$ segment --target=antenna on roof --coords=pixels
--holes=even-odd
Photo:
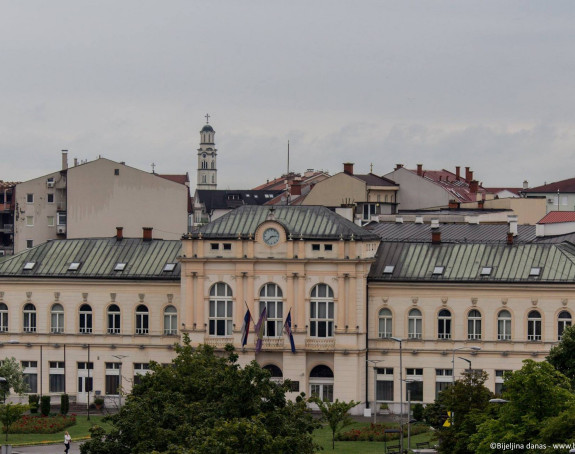
[[[285,204],[290,205],[289,178],[290,165],[289,160],[289,141],[288,139],[287,148],[287,164],[286,183],[286,197],[287,203]]]

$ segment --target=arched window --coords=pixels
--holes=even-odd
[[[468,314],[468,340],[480,340],[482,336],[481,314],[478,310],[472,309]]]
[[[64,333],[64,310],[62,305],[58,303],[52,305],[51,312],[51,333]]]
[[[36,309],[34,305],[29,303],[24,306],[23,313],[23,332],[36,332]]]
[[[379,338],[390,338],[392,335],[392,314],[390,310],[386,308],[384,308],[379,311]]]
[[[333,337],[334,315],[334,297],[333,290],[327,284],[318,284],[312,288],[310,306],[310,336],[323,338],[326,337]]]
[[[313,368],[310,373],[310,394],[329,402],[333,402],[334,373],[328,366],[322,365],[318,365]]]
[[[8,308],[6,304],[4,303],[0,303],[0,332],[8,332]]]
[[[211,164],[211,168],[214,169],[215,169],[215,161],[212,161]]]
[[[422,336],[422,317],[421,312],[417,309],[413,309],[409,312],[408,319],[408,338],[413,339],[420,339]]]
[[[511,323],[512,320],[511,315],[508,310],[501,310],[498,315],[498,340],[511,340],[511,336],[512,332]]]
[[[91,306],[87,304],[83,304],[80,308],[79,317],[79,333],[92,333],[92,311]]]
[[[438,339],[451,339],[451,312],[446,309],[442,309],[438,315]]]
[[[214,336],[231,336],[233,328],[233,309],[232,290],[227,284],[219,282],[213,285],[210,290],[209,315],[209,335]]]
[[[271,337],[278,337],[282,336],[283,322],[283,303],[282,299],[283,295],[281,288],[277,285],[272,283],[268,283],[263,286],[260,292],[259,314],[261,314],[265,306],[267,309],[267,322],[265,326],[264,336]]]
[[[202,178],[202,183],[206,183],[206,175],[203,175]]]
[[[149,334],[149,314],[147,306],[143,305],[138,305],[136,309],[136,334],[142,335]]]
[[[108,307],[107,316],[108,325],[107,326],[107,330],[108,334],[119,334],[121,331],[121,315],[120,308],[115,304],[113,304]]]
[[[270,372],[271,377],[271,381],[278,382],[276,383],[281,383],[283,380],[283,374],[281,369],[277,366],[272,364],[268,364],[268,365],[263,366],[263,369],[268,371],[269,372]]]
[[[164,313],[164,335],[177,335],[177,309],[173,306],[170,305],[165,308]]]
[[[563,311],[559,313],[558,318],[558,340],[561,340],[564,330],[572,325],[572,319],[571,314],[567,311]]]
[[[536,310],[531,310],[528,315],[528,341],[540,341],[542,337],[541,314]]]

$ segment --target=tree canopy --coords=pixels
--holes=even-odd
[[[13,357],[9,358],[5,358],[0,365],[0,376],[7,380],[6,394],[9,394],[9,390],[11,389],[18,394],[21,394],[28,391],[28,386],[24,379],[24,375],[19,362]],[[0,396],[3,391],[3,389],[0,389]]]
[[[149,374],[143,377],[140,384],[135,386],[119,413],[108,418],[114,427],[107,431],[97,426],[92,432],[92,438],[81,447],[82,454],[127,454],[162,453],[166,454],[239,453],[269,454],[276,453],[313,453],[317,447],[313,442],[311,433],[318,425],[307,408],[307,401],[302,394],[293,402],[285,398],[290,382],[279,384],[270,379],[270,374],[254,361],[242,368],[237,363],[237,356],[229,345],[224,355],[219,355],[209,346],[200,346],[195,349],[190,346],[189,339],[185,337],[183,346],[176,346],[177,357],[171,365],[163,366],[153,363]]]
[[[572,387],[575,387],[575,327],[572,326],[565,329],[562,335],[561,340],[556,346],[552,347],[547,358],[548,362],[571,380]]]

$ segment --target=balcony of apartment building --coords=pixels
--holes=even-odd
[[[11,234],[15,233],[14,232],[14,224],[7,224],[9,223],[3,224],[0,220],[0,233]]]

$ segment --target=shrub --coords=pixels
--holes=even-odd
[[[13,434],[17,433],[20,434],[34,433],[49,434],[60,432],[68,427],[76,424],[76,414],[70,415],[59,415],[50,417],[26,415],[24,416],[10,427],[10,433]]]
[[[47,416],[50,414],[51,406],[51,397],[49,396],[42,396],[41,399],[41,406],[40,404],[41,413],[43,416]]]
[[[39,395],[35,394],[31,395],[29,395],[28,398],[30,408],[30,412],[34,414],[38,413],[39,403],[39,399],[40,399]]]
[[[413,405],[413,418],[417,420],[418,421],[422,421],[424,417],[424,406],[420,403],[418,403]]]
[[[382,424],[373,424],[357,429],[353,429],[346,432],[340,433],[335,437],[339,441],[375,441],[379,442],[397,440],[401,437],[399,433],[385,433],[385,429],[397,429],[397,426],[394,426]],[[411,425],[411,435],[416,435],[422,433],[428,432],[429,428],[427,426],[418,424],[419,425]],[[404,435],[407,436],[407,424],[404,424]]]
[[[62,415],[66,415],[69,411],[69,395],[67,394],[62,394],[61,397],[61,401],[60,412]]]

